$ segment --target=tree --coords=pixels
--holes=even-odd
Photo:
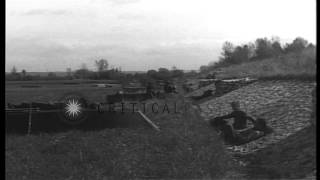
[[[104,59],[100,59],[100,60],[97,61],[97,59],[95,62],[98,72],[102,72],[108,70],[108,65],[109,67],[108,61]]]
[[[7,75],[6,73],[6,80],[21,80],[21,74],[17,73],[17,69],[14,65],[12,69],[11,68],[11,73]]]
[[[67,68],[66,71],[67,74],[66,75],[68,79],[72,79],[73,78],[72,69],[71,68]]]
[[[308,41],[300,37],[297,37],[291,44],[287,44],[285,50],[285,52],[300,52],[308,46]]]
[[[237,64],[249,61],[250,55],[250,50],[248,45],[244,45],[242,46],[237,46],[232,54],[232,64]]]
[[[22,76],[23,81],[26,77],[26,70],[24,68],[21,72]]]
[[[157,75],[158,79],[167,80],[170,78],[171,74],[169,70],[165,68],[159,68],[158,71]]]
[[[273,49],[271,41],[270,41],[266,38],[258,38],[255,42],[256,49],[255,51],[257,60],[258,59],[263,59],[271,57],[274,55]]]
[[[200,71],[201,72],[206,72],[208,70],[208,66],[204,65],[202,65],[202,67],[201,65],[199,69]]]
[[[152,78],[157,79],[157,71],[152,69],[153,70],[148,70],[147,73],[148,76]]]
[[[173,70],[172,71],[172,77],[182,77],[184,74],[183,70],[177,69]]]
[[[273,41],[272,43],[273,55],[276,56],[280,55],[284,52],[282,47],[279,41]]]
[[[76,78],[83,78],[81,79],[89,78],[91,74],[87,67],[85,63],[84,62],[81,66],[81,68],[75,71],[74,74]]]
[[[11,70],[11,74],[15,75],[16,73],[17,75],[17,69],[14,65],[13,68]]]
[[[51,78],[56,77],[56,74],[52,72],[49,72],[47,76]]]
[[[233,53],[235,49],[234,45],[230,42],[226,41],[223,45],[222,50],[222,54],[221,52],[222,57],[220,57],[220,61],[223,63],[230,64],[228,63],[233,64],[235,60],[233,58]]]
[[[66,71],[68,79],[69,78],[73,77],[72,76],[72,72],[71,68],[67,68]]]
[[[104,59],[101,59],[97,61],[96,59],[95,64],[97,68],[98,74],[97,72],[98,78],[98,79],[103,78],[101,77],[108,78],[109,74],[108,76],[109,73],[105,72],[108,70],[108,65],[109,67],[108,61]]]

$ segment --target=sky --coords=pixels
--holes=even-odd
[[[278,36],[283,44],[291,41],[299,36],[316,45],[316,0],[166,0],[6,0],[6,72],[10,71],[14,65],[20,72],[23,68],[28,72],[41,71],[45,72],[56,71],[64,71],[68,68],[74,70],[80,68],[82,64],[86,64],[88,68],[94,70],[94,61],[100,59],[107,59],[111,67],[119,67],[126,71],[145,71],[149,69],[157,69],[161,67],[170,68],[174,66],[180,69],[189,70],[197,70],[202,65],[206,65],[210,62],[217,61],[221,53],[221,46],[226,40],[236,45],[252,42],[257,38]]]

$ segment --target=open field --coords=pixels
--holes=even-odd
[[[220,97],[208,100],[198,105],[200,109],[190,108],[186,111],[178,113],[145,113],[151,120],[160,127],[162,131],[158,132],[150,128],[118,128],[84,132],[77,130],[73,130],[60,133],[24,136],[6,135],[6,179],[93,179],[164,178],[205,178],[209,179],[252,178],[289,178],[303,178],[314,171],[315,163],[314,131],[309,131],[311,104],[311,92],[317,83],[310,81],[276,81],[272,81],[259,81],[228,93]],[[265,137],[241,146],[226,147],[220,138],[205,120],[230,112],[229,102],[239,100],[244,110],[254,117],[263,117],[274,128],[275,132]],[[103,97],[108,93],[112,93],[116,88],[109,89],[92,87],[88,84],[76,85],[44,85],[40,88],[23,88],[12,84],[6,87],[6,101],[11,102],[34,100],[49,100],[67,92],[79,91],[93,101],[103,101]],[[192,107],[192,103],[181,95],[170,94],[164,99],[153,99],[146,102],[149,107],[151,103],[156,102],[160,104],[177,102]],[[246,152],[242,159],[232,156],[239,150]],[[286,154],[280,162],[277,153]],[[299,166],[301,171],[297,172]],[[241,165],[244,161],[246,165]]]
[[[23,136],[6,135],[6,179],[31,179],[35,180],[39,179],[97,179],[160,178],[184,178],[209,178],[220,179],[229,171],[236,167],[230,156],[226,153],[218,136],[205,122],[200,120],[197,110],[191,109],[183,113],[158,114],[148,113],[146,115],[161,128],[160,133],[152,129],[141,128],[129,129],[119,128],[85,132],[77,131],[70,131],[61,133]],[[183,98],[173,95],[165,100],[153,100],[159,104],[177,102],[182,103]]]
[[[94,102],[104,102],[107,94],[115,94],[122,86],[118,84],[114,84],[114,87],[106,88],[94,87],[94,84],[103,83],[111,83],[107,81],[30,81],[28,82],[6,82],[5,95],[5,102],[8,103],[35,102],[43,102],[56,101],[60,99],[63,95],[67,93],[74,92],[80,93],[88,100]]]

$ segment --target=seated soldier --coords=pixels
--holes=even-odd
[[[233,118],[234,120],[233,126],[232,124],[234,130],[243,130],[247,128],[247,120],[250,120],[253,124],[255,121],[252,117],[248,116],[245,112],[240,109],[240,103],[237,101],[231,103],[231,106],[233,110],[234,111],[229,114],[224,116],[221,116],[216,118],[222,120],[229,119]]]
[[[223,133],[224,139],[228,142],[232,143],[239,144],[245,143],[263,136],[272,132],[273,130],[269,127],[266,125],[266,121],[264,119],[260,118],[256,120],[249,116],[244,112],[240,110],[240,106],[239,102],[232,102],[231,104],[233,111],[233,112],[227,115],[219,117],[213,118],[210,122],[211,125],[217,127]],[[230,126],[225,119],[231,119],[229,118],[234,118],[234,123]],[[247,120],[249,120],[253,123],[254,127],[253,128],[247,127]]]
[[[239,136],[236,135],[240,134],[240,133],[249,129],[247,126],[247,120],[250,120],[254,125],[255,121],[252,117],[248,116],[245,112],[240,109],[240,103],[236,101],[231,103],[231,106],[233,110],[234,111],[229,114],[224,116],[217,117],[210,121],[211,125],[221,127],[219,128],[224,132],[224,136],[228,141],[230,140],[232,141],[238,138]],[[229,119],[230,119],[232,118],[234,119],[234,123],[232,125],[228,125],[226,121],[224,120]]]

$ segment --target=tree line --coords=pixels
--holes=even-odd
[[[312,47],[312,48],[316,47],[311,43],[310,43],[302,37],[298,37],[294,39],[291,43],[286,43],[285,45],[281,45],[279,37],[272,37],[271,39],[265,38],[257,38],[254,42],[250,42],[246,44],[238,45],[237,46],[230,42],[225,42],[222,47],[222,53],[217,62],[212,62],[207,65],[201,66],[200,69],[201,72],[204,72],[212,70],[215,68],[224,67],[236,64],[239,64],[252,61],[256,61],[265,59],[269,58],[280,57],[283,55],[290,53],[301,53],[304,49]]]
[[[96,71],[89,70],[86,64],[82,64],[79,69],[72,71],[72,68],[67,68],[64,76],[59,76],[53,72],[49,72],[47,76],[33,75],[27,74],[26,70],[23,69],[20,73],[14,65],[10,73],[6,74],[6,80],[11,81],[38,80],[65,80],[80,79],[103,80],[117,80],[123,83],[134,81],[139,81],[143,84],[148,84],[146,83],[154,82],[157,80],[172,80],[173,78],[182,77],[184,74],[183,70],[178,69],[174,66],[170,70],[166,68],[160,68],[157,70],[150,70],[144,73],[136,73],[132,74],[123,72],[120,67],[116,68],[112,67],[110,68],[107,60],[105,59],[95,60]]]

